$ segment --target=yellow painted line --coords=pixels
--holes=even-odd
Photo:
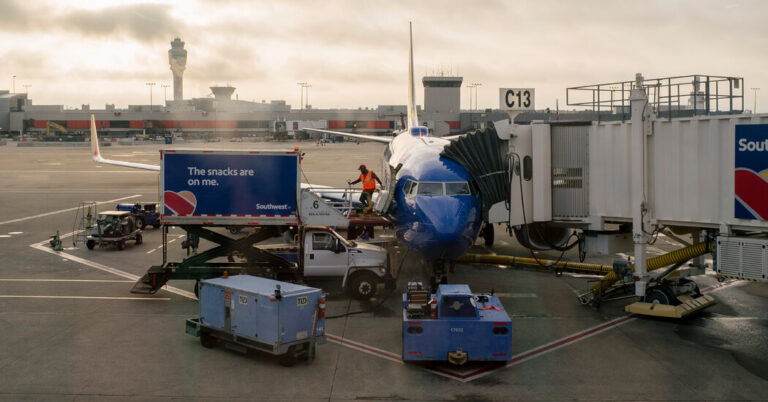
[[[67,279],[0,279],[0,282],[80,282],[103,283],[132,283],[136,281],[128,280],[89,280]]]
[[[56,296],[34,295],[0,295],[0,298],[24,298],[47,299],[82,299],[105,300],[133,300],[156,301],[170,301],[170,298],[151,298],[129,297],[109,297],[87,296]]]

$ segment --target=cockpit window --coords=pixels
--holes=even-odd
[[[450,182],[445,184],[445,195],[470,195],[470,190],[469,186],[467,182]]]
[[[419,182],[418,185],[418,194],[421,195],[435,196],[436,195],[444,195],[443,187],[443,183],[437,182]]]
[[[403,192],[406,197],[417,195],[435,196],[446,195],[452,196],[459,195],[471,195],[472,193],[469,183],[465,182],[416,182],[412,180],[408,180],[403,188]]]

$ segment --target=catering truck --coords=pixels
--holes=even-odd
[[[285,280],[328,279],[338,282],[359,299],[374,296],[378,283],[392,283],[388,253],[384,248],[347,241],[331,228],[349,226],[349,221],[338,205],[332,206],[309,189],[303,189],[300,180],[301,153],[295,149],[291,151],[181,150],[161,150],[160,182],[162,195],[160,208],[163,239],[163,264],[152,267],[134,286],[133,293],[154,293],[170,279],[190,279],[199,280],[222,276],[225,270],[228,274],[246,273]],[[170,226],[176,226],[186,231],[190,241],[204,239],[218,245],[177,262],[168,262],[167,235]],[[300,234],[300,258],[291,259],[268,252],[260,243],[270,238],[284,234],[290,230]],[[245,237],[230,236],[232,228],[252,228]]]

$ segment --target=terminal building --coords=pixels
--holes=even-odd
[[[58,136],[65,134],[78,136],[89,130],[91,114],[95,116],[97,127],[105,136],[126,137],[168,135],[204,138],[263,137],[277,135],[311,137],[303,128],[317,128],[373,135],[388,135],[405,125],[406,105],[380,105],[374,108],[342,109],[315,109],[310,106],[296,110],[283,100],[255,102],[232,99],[235,88],[231,86],[211,87],[212,97],[183,99],[183,73],[186,67],[187,52],[181,39],[175,38],[168,53],[173,82],[173,100],[166,101],[164,105],[130,105],[126,108],[116,108],[113,103],[99,109],[84,105],[77,109],[67,109],[62,105],[34,105],[27,95],[0,91],[0,134],[15,136],[24,135],[35,137],[49,134]],[[478,127],[485,122],[507,118],[507,112],[500,110],[460,110],[461,77],[447,76],[423,77],[425,108],[418,107],[419,119],[437,136],[458,134]]]

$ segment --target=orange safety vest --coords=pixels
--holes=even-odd
[[[371,191],[375,190],[375,178],[374,180],[372,171],[367,171],[369,172],[365,175],[361,174],[360,179],[362,181],[363,185],[363,191]]]

